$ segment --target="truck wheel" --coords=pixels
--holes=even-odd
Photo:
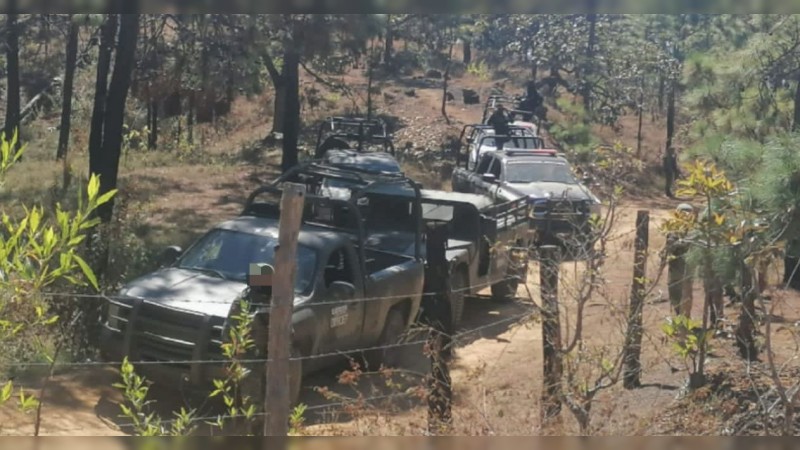
[[[402,312],[397,309],[393,309],[389,311],[378,345],[385,348],[377,350],[376,354],[377,364],[382,364],[388,368],[400,367],[402,360],[402,353],[403,347],[393,346],[399,343],[405,329],[406,322]]]
[[[520,279],[522,279],[527,269],[527,261],[516,261],[512,260],[508,266],[504,280],[491,286],[491,291],[493,300],[500,301],[506,301],[516,297]]]
[[[468,287],[466,277],[460,269],[451,275],[450,291],[448,294],[448,301],[451,311],[451,317],[453,332],[460,326],[462,320],[463,314],[466,291]]]

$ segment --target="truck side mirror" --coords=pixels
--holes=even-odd
[[[355,298],[356,294],[356,289],[353,284],[341,281],[334,281],[328,288],[328,292],[331,300],[349,300]]]
[[[182,248],[178,246],[168,246],[162,253],[159,259],[159,264],[163,267],[169,266],[176,262],[177,260],[183,252]]]
[[[486,182],[487,183],[494,183],[496,182],[496,178],[494,174],[489,173],[486,173],[482,174],[482,181]]]

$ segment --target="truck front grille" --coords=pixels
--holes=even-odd
[[[170,362],[169,367],[184,369],[190,368],[190,363],[180,364],[175,361],[210,360],[223,359],[221,346],[224,340],[224,318],[209,316],[194,312],[157,304],[140,299],[131,299],[130,302],[110,301],[110,307],[113,312],[109,314],[109,326],[119,331],[125,338],[126,347],[123,352],[133,361]]]

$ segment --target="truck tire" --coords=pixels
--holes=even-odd
[[[463,315],[466,290],[468,287],[468,283],[467,278],[463,271],[459,269],[454,272],[451,276],[450,285],[450,289],[447,294],[451,312],[451,322],[454,332],[461,324]]]
[[[400,341],[405,330],[406,321],[404,316],[399,309],[391,309],[388,313],[382,334],[381,335],[378,346],[383,347],[375,352],[375,359],[378,366],[381,364],[388,368],[400,367],[402,361],[403,347],[396,346]]]
[[[496,301],[507,301],[516,297],[520,279],[524,279],[523,278],[527,269],[527,259],[523,259],[522,261],[516,261],[512,259],[512,260],[507,267],[507,271],[503,280],[491,286],[492,299]]]

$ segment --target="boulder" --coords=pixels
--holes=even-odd
[[[431,69],[427,71],[425,75],[427,78],[440,79],[443,77],[442,72],[439,71],[435,69]]]
[[[416,97],[416,93],[415,89],[409,89],[404,91],[404,94],[409,97]]]
[[[480,96],[475,90],[471,89],[462,89],[463,99],[464,105],[480,104]]]

